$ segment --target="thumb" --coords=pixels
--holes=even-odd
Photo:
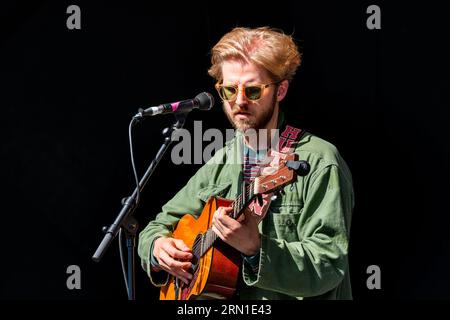
[[[247,208],[244,213],[245,218],[243,219],[243,223],[249,225],[258,225],[259,223],[262,219],[262,217],[254,213],[251,209]]]
[[[226,213],[229,213],[233,211],[234,209],[235,208],[231,206],[229,207],[224,207]]]
[[[174,239],[174,243],[177,249],[178,248],[179,250],[186,251],[191,251],[189,247],[185,244],[183,240],[179,239]]]

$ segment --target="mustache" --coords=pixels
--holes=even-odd
[[[241,114],[246,114],[250,115],[251,114],[246,107],[242,108],[243,107],[236,107],[231,109],[231,113],[234,115]]]

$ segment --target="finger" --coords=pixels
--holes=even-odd
[[[176,276],[181,278],[185,280],[184,282],[187,283],[191,280],[192,280],[193,276],[190,272],[184,269],[180,269],[176,270]]]
[[[237,221],[242,224],[243,224],[243,223],[245,220],[246,215],[244,214],[240,215],[236,220]]]
[[[240,227],[240,223],[234,219],[226,215],[222,215],[217,217],[217,221],[224,229],[228,229],[232,231],[233,231],[239,228]]]
[[[191,262],[187,261],[184,262],[173,259],[167,252],[163,251],[160,255],[160,259],[161,259],[165,267],[166,267],[173,270],[179,269],[187,269],[191,268],[192,264]]]
[[[185,270],[184,273],[182,273],[176,276],[178,278],[182,281],[187,285],[189,285],[190,281],[192,280],[192,276],[191,274],[186,272]]]
[[[183,268],[189,269],[191,267],[191,263],[187,262],[188,263],[181,263],[170,258],[166,253],[162,253],[161,256],[161,261],[160,265],[162,269],[163,269],[172,275],[178,278],[187,284],[188,284],[190,279],[192,279],[192,274],[191,274],[184,269]],[[181,269],[180,267],[176,266],[181,266]]]
[[[223,207],[224,211],[224,215],[228,215],[227,216],[232,212],[234,211],[234,207],[230,207],[232,206],[228,207]]]
[[[248,210],[245,210],[243,215],[244,215],[246,220],[257,219],[259,218],[259,215],[254,212],[254,211],[250,209],[246,209]]]
[[[174,239],[174,243],[176,247],[180,250],[185,251],[191,251],[191,249],[185,244],[183,240],[179,239]]]
[[[167,252],[172,258],[177,259],[188,260],[192,258],[192,254],[189,252],[181,251],[176,247],[172,244],[170,244],[168,245],[163,247],[163,250]]]
[[[214,225],[212,227],[213,232],[217,234],[216,235],[222,240],[225,241],[225,238],[220,230]]]
[[[184,283],[188,285],[190,281],[190,280],[184,277],[183,275],[179,274],[171,273],[174,277],[180,280]]]
[[[246,217],[240,222],[245,225],[255,225],[257,226],[261,220],[261,216],[258,215],[254,213],[250,210],[246,210],[243,215],[243,217]]]
[[[219,217],[225,214],[225,210],[224,212],[223,207],[220,207],[214,212],[213,217],[213,222],[216,221],[217,221],[218,217]]]
[[[215,215],[221,216],[222,215],[227,215],[232,211],[235,209],[232,207],[220,207],[216,210]]]
[[[213,218],[213,221],[212,226],[216,228],[222,235],[223,237],[224,229],[224,228],[220,221],[219,221],[217,217]]]

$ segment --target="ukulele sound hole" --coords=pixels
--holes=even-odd
[[[201,255],[202,243],[203,239],[202,234],[199,234],[195,239],[192,247],[192,251],[193,257],[191,261],[192,264],[191,271],[193,275],[196,272]]]

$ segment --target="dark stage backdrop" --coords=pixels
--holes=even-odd
[[[350,268],[355,299],[449,298],[450,227],[449,209],[449,146],[447,134],[449,120],[448,45],[448,13],[436,4],[413,4],[409,2],[277,1],[271,4],[259,1],[175,3],[171,1],[139,2],[77,1],[23,2],[3,1],[0,10],[0,77],[2,217],[0,297],[4,299],[126,299],[116,240],[99,264],[90,259],[103,236],[101,226],[112,223],[121,207],[120,200],[134,189],[128,146],[128,122],[140,107],[191,98],[204,90],[215,94],[213,81],[207,74],[209,50],[225,32],[236,26],[272,26],[294,35],[303,53],[303,62],[283,104],[288,117],[300,126],[336,145],[353,172],[356,200],[351,235]],[[167,154],[144,191],[141,205],[135,213],[142,229],[201,165],[174,165]],[[172,122],[172,115],[149,118],[136,128],[134,138],[138,170],[141,175],[162,142],[161,130]],[[189,114],[186,128],[192,131],[194,121],[203,121],[203,129],[230,127],[217,102],[210,112],[195,111]],[[152,287],[137,260],[137,299],[157,299],[158,291]],[[381,30],[368,30],[366,7],[375,3],[381,7]],[[73,3],[81,8],[81,30],[68,30],[66,8]],[[70,264],[81,267],[81,290],[68,290],[66,269]],[[369,290],[366,285],[367,267],[378,265],[381,271],[381,290]]]

